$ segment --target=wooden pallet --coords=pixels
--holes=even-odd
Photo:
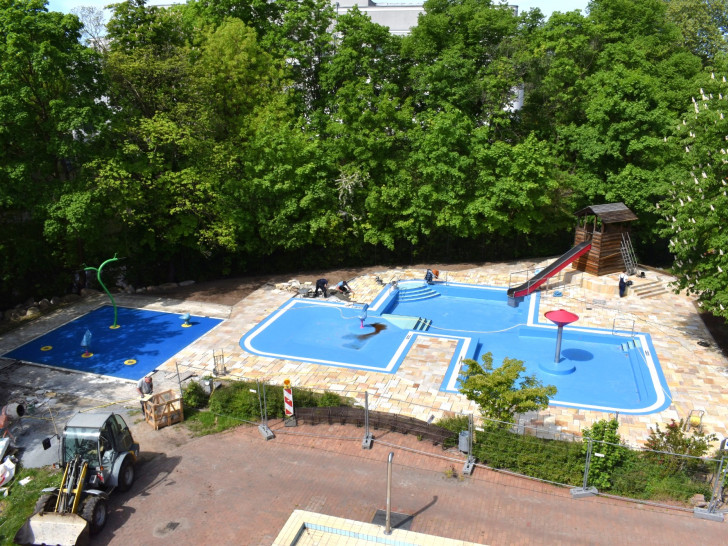
[[[183,412],[183,406],[181,398],[171,390],[167,390],[153,395],[148,399],[144,401],[144,412],[145,420],[156,430],[183,421],[184,417]]]

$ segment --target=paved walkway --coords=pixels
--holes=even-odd
[[[397,434],[376,434],[372,450],[361,449],[362,429],[351,426],[325,425],[286,428],[271,422],[277,438],[266,442],[255,428],[241,428],[225,434],[193,440],[179,450],[156,455],[138,468],[137,481],[131,492],[112,497],[108,524],[94,544],[173,544],[177,546],[217,544],[271,545],[293,511],[299,509],[370,523],[378,509],[386,509],[386,459],[393,451],[392,511],[413,516],[411,531],[489,545],[597,544],[713,544],[725,541],[727,524],[698,519],[689,513],[670,511],[600,497],[572,500],[568,490],[476,467],[472,477],[449,477],[450,468],[460,474],[463,457],[456,452],[443,452],[440,447]],[[431,452],[443,458],[428,456],[418,452]]]

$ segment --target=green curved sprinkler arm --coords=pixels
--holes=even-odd
[[[109,297],[112,303],[114,312],[114,322],[112,326],[110,326],[111,329],[115,329],[119,327],[117,323],[117,307],[114,298],[101,279],[101,272],[104,266],[112,262],[120,260],[115,253],[114,257],[105,261],[97,268],[91,267],[87,267],[84,269],[85,271],[92,270],[97,272],[97,280]]]

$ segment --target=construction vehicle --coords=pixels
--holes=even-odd
[[[61,465],[64,470],[60,487],[44,489],[36,504],[34,515],[28,519],[15,536],[15,542],[19,544],[52,544],[78,546],[86,543],[91,535],[99,532],[107,522],[107,500],[113,490],[127,491],[131,488],[135,476],[134,465],[139,455],[139,445],[135,443],[130,431],[122,417],[112,412],[78,413],[65,425],[61,439]]]

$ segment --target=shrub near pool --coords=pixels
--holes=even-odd
[[[215,414],[229,416],[252,422],[259,422],[261,418],[261,405],[263,393],[263,385],[260,386],[261,392],[261,400],[258,396],[258,384],[251,382],[231,382],[215,390],[209,398],[209,410]],[[336,393],[331,392],[319,393],[304,389],[293,388],[294,407],[328,407],[344,405],[350,405],[350,402]],[[283,387],[274,385],[265,385],[265,405],[269,419],[284,418],[284,410]]]

